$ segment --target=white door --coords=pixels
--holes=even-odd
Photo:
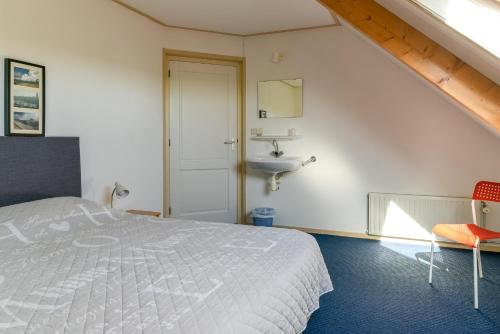
[[[237,72],[235,67],[229,66],[184,62],[170,61],[170,188],[171,216],[189,219],[233,223],[237,221],[237,101]]]

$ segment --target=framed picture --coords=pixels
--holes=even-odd
[[[38,65],[10,59],[5,59],[5,136],[45,136],[45,67]]]

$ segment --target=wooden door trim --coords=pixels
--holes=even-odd
[[[245,117],[245,81],[245,58],[230,56],[177,50],[163,49],[163,90],[164,94],[163,107],[164,111],[163,115],[164,119],[163,130],[163,162],[164,166],[163,171],[163,216],[168,218],[170,205],[170,149],[169,145],[170,133],[170,94],[169,65],[170,61],[193,62],[198,63],[229,66],[234,66],[237,70],[237,95],[238,99],[237,104],[238,108],[237,113],[237,206],[237,223],[244,223],[246,208],[245,175],[246,175],[245,164],[246,152],[245,137],[246,124]]]

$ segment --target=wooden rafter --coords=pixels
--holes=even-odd
[[[441,90],[465,107],[472,113],[500,134],[500,86],[467,64],[458,57],[383,7],[373,0],[317,0],[321,3],[332,10],[340,17],[355,28],[366,35],[383,48]]]

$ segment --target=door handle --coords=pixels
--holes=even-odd
[[[236,142],[235,138],[230,139],[232,140],[228,140],[224,142],[224,144],[229,145],[231,145],[231,151],[234,151],[235,150],[235,146]]]

